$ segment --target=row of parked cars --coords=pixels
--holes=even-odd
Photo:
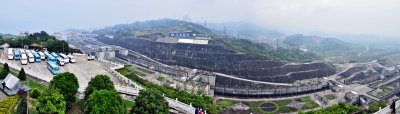
[[[46,51],[38,51],[26,49],[20,49],[8,48],[8,59],[11,60],[20,60],[22,65],[25,65],[29,63],[41,62],[43,60],[47,60],[47,67],[52,73],[53,74],[58,74],[59,72],[59,66],[63,66],[67,63],[75,63],[76,61],[75,57],[71,55],[68,55],[61,53],[52,52],[50,53]]]

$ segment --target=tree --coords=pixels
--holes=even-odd
[[[7,63],[5,63],[2,70],[1,69],[0,75],[0,79],[4,79],[9,73],[10,72],[9,67]]]
[[[85,99],[87,99],[91,93],[92,94],[94,91],[99,90],[115,90],[113,83],[107,75],[97,75],[89,81],[88,86],[85,90],[84,92],[85,96]]]
[[[9,67],[7,63],[5,63],[3,67],[3,69],[7,71],[7,72],[11,72],[10,71]]]
[[[29,95],[33,98],[38,98],[41,94],[41,93],[37,88],[33,88],[35,89],[32,89]]]
[[[118,92],[114,90],[108,91],[110,90],[96,90],[89,96],[84,105],[84,113],[91,114],[122,114],[126,113],[126,106],[122,98],[118,93]]]
[[[16,114],[27,114],[27,107],[26,109],[27,105],[27,99],[24,97],[22,97],[21,102],[18,104],[17,109],[15,113]]]
[[[161,92],[155,90],[149,89],[145,89],[147,90],[141,90],[135,100],[135,107],[132,108],[132,113],[137,114],[154,114],[165,113],[169,113],[169,107],[168,103],[162,95]]]
[[[26,75],[24,69],[22,67],[18,75],[18,78],[21,80],[25,80],[26,79]]]
[[[67,107],[70,107],[72,103],[75,103],[76,99],[77,99],[76,94],[78,90],[79,86],[78,80],[77,79],[75,75],[69,72],[63,72],[65,73],[61,73],[53,77],[53,78],[50,82],[50,86],[48,86],[52,89],[55,89],[60,91],[60,92],[64,97],[67,103]]]
[[[369,111],[374,112],[378,111],[380,106],[382,108],[386,107],[386,102],[383,100],[379,100],[381,101],[376,101],[369,104],[368,107]]]
[[[4,79],[8,74],[8,72],[7,71],[3,69],[2,71],[1,69],[0,75],[0,79]]]
[[[46,113],[51,114],[56,113],[61,114],[65,114],[66,108],[66,102],[63,95],[57,90],[48,89],[43,95],[39,96],[38,100],[38,104],[36,108],[39,112],[40,113]]]

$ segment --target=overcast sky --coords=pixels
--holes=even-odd
[[[185,16],[189,16],[193,22],[222,22],[243,21],[253,23],[290,34],[295,33],[306,33],[319,32],[335,34],[344,34],[388,36],[400,37],[400,0],[296,0],[194,0],[91,0],[0,0],[0,33],[17,33],[20,31],[35,31],[44,30],[52,32],[59,31],[70,28],[99,28],[116,24],[127,23],[138,21],[165,18],[170,18],[177,19]]]

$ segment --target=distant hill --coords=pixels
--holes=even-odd
[[[283,43],[287,44],[287,46],[292,47],[294,48],[299,46],[310,50],[319,51],[339,50],[345,49],[354,48],[353,44],[350,44],[335,38],[324,38],[317,36],[305,36],[301,34],[297,34],[295,35],[291,35],[286,37],[283,41]]]
[[[121,24],[113,26],[107,27],[103,29],[93,31],[93,33],[99,34],[100,36],[105,35],[114,35],[116,38],[120,38],[122,40],[126,38],[146,38],[154,41],[153,37],[154,38],[162,38],[166,36],[169,32],[182,31],[192,31],[199,36],[209,35],[211,37],[213,42],[220,42],[216,44],[221,44],[239,53],[244,53],[261,57],[267,59],[271,59],[287,61],[305,62],[319,59],[321,58],[312,53],[307,52],[303,52],[295,49],[285,49],[281,48],[277,49],[276,48],[265,43],[258,43],[251,40],[243,39],[231,38],[234,37],[229,35],[225,36],[218,33],[218,30],[211,28],[204,27],[204,26],[199,24],[177,20],[167,19],[160,19],[158,20],[154,20],[131,23],[132,24]],[[235,32],[238,32],[261,35],[283,35],[282,33],[269,31],[261,27],[247,23],[231,23],[226,25],[231,28],[235,28]]]
[[[144,38],[151,37],[164,37],[170,32],[184,32],[191,31],[195,33],[199,36],[205,36],[206,34],[210,34],[213,32],[212,31],[205,27],[201,25],[195,23],[177,20],[169,19],[158,19],[160,20],[155,20],[136,22],[128,24],[121,24],[104,28],[105,29],[95,30],[92,32],[100,35],[105,34],[111,34],[120,37],[140,37]]]
[[[292,35],[288,36],[282,41],[284,45],[285,46],[291,48],[298,48],[303,50],[307,50],[325,58],[329,58],[334,59],[341,58],[341,62],[344,57],[345,61],[358,60],[364,56],[357,56],[361,53],[366,50],[366,47],[356,44],[348,43],[338,39],[334,38],[324,38],[317,36],[307,36],[300,34],[295,34],[297,35]]]
[[[230,35],[234,35],[234,36],[238,34],[241,36],[250,38],[253,36],[258,36],[277,37],[284,36],[284,34],[275,30],[269,29],[261,26],[246,22],[228,22],[226,23],[209,23],[207,26],[208,28],[218,30],[216,31],[220,34],[223,34],[224,30],[224,26],[226,29],[226,34]]]

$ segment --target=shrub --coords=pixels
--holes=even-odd
[[[27,112],[27,99],[24,97],[22,97],[21,102],[18,104],[16,113],[14,114],[26,114]]]
[[[23,68],[21,68],[20,73],[19,71],[18,78],[21,80],[26,80],[26,76],[25,72]]]
[[[40,91],[36,88],[35,88],[31,90],[30,95],[32,98],[37,98],[41,95]]]
[[[1,101],[0,102],[0,114],[10,114],[18,102],[19,100],[19,96],[17,95],[13,96],[10,96],[5,98]]]

